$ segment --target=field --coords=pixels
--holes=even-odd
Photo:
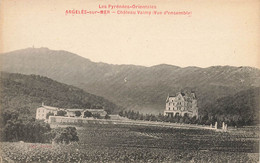
[[[76,162],[244,162],[258,162],[259,154],[259,134],[250,130],[241,130],[229,132],[217,132],[213,130],[197,129],[187,129],[153,126],[120,125],[110,124],[88,124],[77,128],[80,142],[67,145],[40,144],[24,143],[13,143],[7,142],[1,143],[3,162]]]

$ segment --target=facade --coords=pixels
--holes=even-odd
[[[45,106],[43,103],[42,106],[38,108],[37,107],[36,114],[36,119],[40,120],[44,120],[48,119],[46,117],[48,113],[54,113],[52,114],[56,115],[58,110],[61,110],[58,108],[49,106]]]
[[[47,116],[48,113],[53,113],[54,116],[58,114],[56,113],[61,110],[66,112],[65,118],[66,117],[76,117],[76,113],[77,111],[81,112],[81,116],[79,117],[83,118],[84,117],[84,113],[87,111],[91,112],[93,114],[98,114],[102,117],[106,116],[107,112],[105,110],[101,109],[68,109],[53,107],[49,106],[45,106],[43,103],[42,106],[38,108],[37,107],[36,114],[36,119],[39,120],[43,120],[47,122],[48,121]]]
[[[80,118],[76,117],[71,117],[55,116],[50,116],[48,120],[48,123],[85,123],[89,121],[89,118],[84,118],[78,117]]]
[[[194,117],[194,116],[198,117],[198,113],[197,100],[195,93],[177,93],[177,95],[175,96],[168,96],[166,100],[166,107],[164,112],[164,116],[171,116],[171,117],[179,115],[181,116],[185,116],[186,115],[190,117]]]

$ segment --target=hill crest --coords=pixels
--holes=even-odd
[[[205,68],[201,68],[192,66],[182,68],[177,66],[162,64],[149,67],[130,65],[115,65],[103,63],[96,63],[72,53],[64,51],[54,51],[46,48],[40,49],[28,48],[30,49],[20,50],[3,54],[1,56],[3,62],[2,66],[2,70],[6,72],[28,74],[35,74],[49,77],[60,82],[75,86],[81,88],[90,93],[104,97],[113,102],[129,109],[135,109],[139,111],[150,112],[162,112],[165,106],[165,99],[168,93],[174,94],[182,90],[190,90],[195,91],[199,99],[198,104],[202,110],[210,103],[221,97],[231,96],[240,91],[260,86],[260,70],[256,68],[248,67],[218,66],[213,66]]]

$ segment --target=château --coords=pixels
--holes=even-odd
[[[180,93],[180,92],[176,94],[176,96],[168,96],[166,100],[166,107],[164,112],[164,116],[171,116],[169,117],[178,116],[185,116],[194,117],[194,116],[198,117],[198,112],[197,99],[195,93]]]

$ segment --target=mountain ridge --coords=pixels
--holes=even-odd
[[[241,91],[260,86],[260,72],[259,68],[239,66],[241,67],[227,66],[213,66],[205,68],[190,66],[184,68],[172,65],[162,64],[149,67],[130,65],[116,65],[104,63],[97,63],[73,53],[65,51],[55,51],[44,48],[44,49],[29,48],[29,49],[6,53],[1,55],[2,61],[5,61],[2,65],[2,70],[13,73],[36,74],[49,77],[60,82],[76,86],[90,93],[107,98],[109,100],[128,109],[134,109],[146,112],[162,112],[165,105],[165,99],[168,93],[173,94],[183,90],[191,90],[195,92],[200,101],[198,101],[199,107],[203,110],[210,103],[221,97],[233,95]]]
[[[260,70],[259,68],[250,66],[239,66],[221,65],[215,65],[207,67],[191,66],[184,66],[184,67],[168,64],[162,63],[154,65],[148,66],[141,65],[129,64],[115,64],[107,63],[100,61],[102,62],[98,62],[92,61],[92,60],[82,56],[75,53],[64,50],[54,50],[50,49],[47,47],[33,48],[35,47],[27,47],[29,48],[20,49],[6,52],[2,53],[0,53],[0,55],[12,54],[13,53],[26,52],[26,51],[28,52],[33,50],[34,51],[46,52],[50,51],[54,52],[60,52],[70,54],[81,58],[89,61],[93,63],[99,64],[103,64],[115,66],[130,66],[143,67],[147,68],[160,66],[164,66],[180,68],[198,68],[205,69],[210,68],[225,67],[229,67],[244,68],[255,69]],[[55,53],[57,54],[59,53]]]

